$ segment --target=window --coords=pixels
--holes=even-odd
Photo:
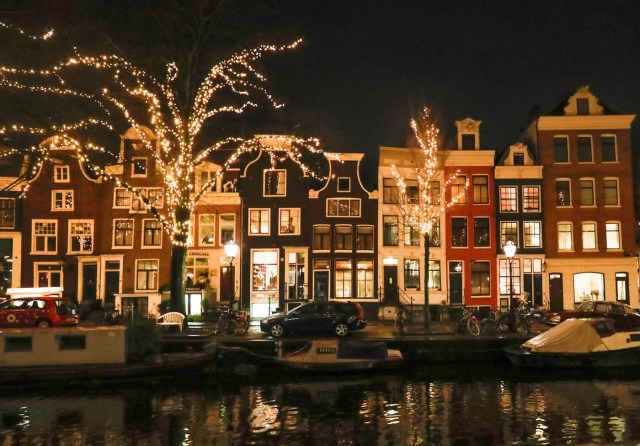
[[[351,179],[348,177],[341,177],[337,179],[337,192],[350,192],[351,186]]]
[[[360,217],[360,199],[348,198],[339,199],[337,198],[327,199],[327,217]]]
[[[573,285],[574,291],[574,301],[576,302],[599,300],[604,300],[604,274],[598,273],[579,273],[574,275],[574,281]]]
[[[524,166],[524,154],[522,153],[514,153],[513,156],[513,165],[516,166]]]
[[[620,302],[628,303],[629,299],[629,274],[624,272],[619,272],[615,274],[616,288],[616,300]]]
[[[0,228],[13,228],[15,225],[15,200],[11,198],[0,198]]]
[[[279,235],[300,235],[300,224],[301,217],[299,208],[284,208],[279,210]]]
[[[475,150],[476,143],[476,139],[475,134],[462,134],[461,137],[462,146],[462,150]]]
[[[398,246],[398,217],[391,215],[383,215],[383,246]]]
[[[602,136],[601,140],[602,152],[602,162],[617,162],[616,137],[614,136]]]
[[[394,178],[383,178],[383,203],[388,204],[395,204],[399,203],[399,189],[396,182]]]
[[[335,228],[334,249],[337,251],[352,250],[352,225],[336,225]]]
[[[147,158],[141,157],[143,158],[132,158],[132,172],[131,177],[147,177],[148,166],[148,162]]]
[[[587,136],[578,136],[577,140],[578,144],[578,162],[593,162],[592,147],[592,142],[591,137]]]
[[[572,223],[558,223],[557,227],[558,241],[558,251],[569,251],[573,250]]]
[[[420,273],[419,260],[415,259],[404,259],[404,285],[405,289],[410,288],[416,289],[420,289]]]
[[[11,336],[4,338],[5,342],[4,348],[4,352],[33,352],[32,341],[32,336]]]
[[[53,190],[52,193],[52,211],[72,211],[74,208],[74,190]]]
[[[147,219],[149,220],[143,220],[143,240],[142,247],[160,247],[162,243],[162,225],[159,221],[155,220]]]
[[[460,175],[453,180],[451,187],[451,199],[452,203],[457,204],[467,204],[466,185],[466,176]]]
[[[335,280],[336,298],[352,298],[352,264],[351,260],[343,259],[345,260],[336,260],[335,264],[336,266],[335,270],[336,276]]]
[[[582,245],[583,250],[595,250],[597,247],[596,224],[593,222],[582,222]]]
[[[217,188],[217,175],[216,177],[217,172],[213,171],[203,170],[200,175],[200,190],[208,192],[216,192]]]
[[[481,217],[479,218],[474,218],[474,247],[490,247],[490,219],[485,217]]]
[[[67,165],[63,165],[61,166],[54,166],[54,182],[57,183],[66,183],[70,182],[70,173],[69,166]]]
[[[326,225],[319,226],[314,226],[314,239],[313,250],[322,250],[329,251],[331,246],[330,226]]]
[[[286,196],[286,170],[264,170],[264,179],[263,196]]]
[[[145,260],[136,260],[136,290],[143,291],[157,290],[158,286],[158,274],[159,260],[153,260],[145,259]]]
[[[163,188],[148,188],[143,192],[144,196],[148,199],[149,205],[159,209],[163,207]]]
[[[219,216],[220,228],[220,244],[223,245],[230,241],[235,241],[235,214],[222,214]]]
[[[58,335],[57,338],[57,342],[59,346],[59,350],[86,350],[86,335]]]
[[[431,289],[441,290],[441,270],[440,261],[436,260],[429,261],[428,283],[428,287]]]
[[[522,293],[521,292],[520,259],[515,258],[510,261],[507,259],[499,259],[499,295],[512,295],[516,296]]]
[[[577,112],[578,115],[589,115],[589,99],[587,98],[577,98],[576,100]]]
[[[255,291],[269,291],[278,289],[278,251],[272,250],[267,251],[252,251],[252,289]]]
[[[270,209],[250,209],[249,212],[250,225],[249,230],[249,235],[266,235],[270,234]]]
[[[407,224],[405,219],[404,230],[404,246],[420,246],[420,235],[417,229],[413,225]]]
[[[419,184],[417,180],[405,180],[405,191],[406,203],[413,204],[419,204]]]
[[[357,298],[374,298],[373,275],[373,260],[367,260],[359,259],[357,262]]]
[[[129,248],[133,247],[134,221],[131,219],[114,219],[114,238],[113,243],[114,247],[120,248],[129,247]]]
[[[558,207],[572,206],[571,205],[570,180],[556,180],[556,202]]]
[[[483,175],[475,175],[472,177],[473,187],[473,198],[474,204],[488,204],[489,202],[488,177]]]
[[[471,261],[471,296],[485,296],[490,294],[490,262],[486,261]]]
[[[55,254],[57,251],[57,220],[34,220],[32,224],[33,237],[32,240],[32,252],[40,254]]]
[[[523,198],[523,212],[540,212],[540,186],[523,186],[522,190]]]
[[[210,246],[214,245],[215,241],[215,215],[211,214],[202,214],[198,216],[198,227],[199,233],[198,238],[201,246]]]
[[[200,257],[196,256],[187,256],[185,263],[185,281],[192,286],[197,284],[205,286],[209,278],[209,269],[210,271],[209,257],[207,256]],[[190,313],[193,314],[193,309]]]
[[[500,212],[517,212],[517,186],[500,186]]]
[[[452,247],[467,247],[467,219],[465,218],[453,217],[451,220],[452,223],[451,244]]]
[[[554,137],[554,159],[555,163],[565,163],[569,162],[568,139],[565,135],[560,137]]]
[[[124,188],[116,187],[114,190],[114,201],[113,208],[124,208],[128,209],[131,205],[131,192]]]
[[[606,222],[606,239],[607,249],[621,249],[620,224],[621,223],[615,222]]]
[[[618,184],[618,180],[613,178],[604,178],[604,206],[619,206]]]
[[[535,221],[525,221],[523,224],[524,248],[538,248],[542,247],[541,234],[541,222]]]
[[[580,179],[580,196],[581,200],[580,205],[583,206],[591,206],[595,205],[594,186],[594,179]]]
[[[506,245],[507,241],[512,241],[517,246],[519,245],[518,240],[518,222],[512,222],[506,221],[508,222],[500,222],[500,231],[501,237],[500,242],[500,246],[503,247]]]
[[[373,226],[357,225],[356,242],[356,250],[374,250],[374,230]]]
[[[429,235],[429,246],[432,247],[439,247],[440,245],[440,221],[438,218],[433,224],[431,229],[431,233]]]
[[[429,197],[429,204],[432,205],[439,205],[440,203],[441,192],[440,189],[440,185],[439,181],[430,181],[429,184],[429,189],[428,193]]]
[[[69,240],[68,249],[69,253],[91,253],[93,250],[93,220],[69,220]]]

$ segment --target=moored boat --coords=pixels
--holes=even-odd
[[[612,320],[605,318],[596,319],[569,319],[518,346],[505,349],[506,354],[512,364],[521,367],[558,368],[595,368],[640,366],[640,331],[616,331]]]

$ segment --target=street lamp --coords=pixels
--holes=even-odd
[[[229,261],[229,271],[228,271],[230,286],[229,311],[232,311],[232,307],[234,302],[235,297],[234,280],[233,262],[237,255],[239,250],[239,246],[232,240],[227,242],[224,246],[225,253]]]
[[[513,293],[513,286],[512,265],[513,259],[516,253],[516,245],[509,239],[503,247],[504,254],[507,258],[508,262],[509,280],[509,309],[512,305]]]

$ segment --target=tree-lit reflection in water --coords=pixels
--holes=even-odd
[[[545,377],[509,372],[487,374],[472,367],[458,366],[457,373],[434,373],[426,367],[419,375],[356,376],[335,378],[282,376],[225,378],[221,376],[179,385],[149,385],[115,389],[41,392],[4,388],[0,394],[0,445],[322,445],[410,445],[603,444],[634,444],[640,442],[640,381],[621,377]]]

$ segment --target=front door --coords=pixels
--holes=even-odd
[[[384,265],[384,299],[386,303],[397,303],[399,298],[398,294],[397,275],[397,266],[393,265],[394,266]]]
[[[328,297],[329,273],[328,271],[314,271],[314,300],[324,302],[328,300]]]
[[[82,301],[88,300],[92,301],[96,299],[97,295],[97,263],[83,263],[83,281],[82,288],[83,286]]]
[[[120,261],[105,261],[105,288],[104,292],[105,306],[114,307],[115,303],[115,294],[120,293]]]
[[[457,262],[449,262],[449,296],[450,304],[463,304],[463,287],[462,262],[455,261]]]
[[[563,311],[563,285],[562,274],[558,273],[549,274],[549,285],[550,305],[549,310],[553,312],[556,311]]]
[[[233,302],[233,266],[221,266],[220,283],[220,300],[227,302]]]

